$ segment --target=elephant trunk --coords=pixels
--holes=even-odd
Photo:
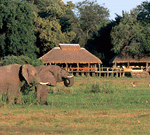
[[[74,83],[74,77],[72,76],[73,77],[70,76],[64,79],[64,85],[67,87],[71,87]]]

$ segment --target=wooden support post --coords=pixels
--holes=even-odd
[[[95,71],[97,71],[97,68],[95,63],[94,67],[95,65]]]
[[[107,67],[107,77],[109,77],[109,69]]]
[[[77,71],[79,71],[79,63],[77,63]]]
[[[128,61],[127,66],[128,69],[130,65]]]
[[[99,77],[101,77],[101,71],[99,74]]]
[[[113,70],[115,69],[112,69],[112,77],[114,77],[114,73]]]
[[[113,73],[112,71],[110,76],[113,77]]]
[[[95,73],[92,73],[92,76],[95,76]]]
[[[88,68],[90,68],[90,63],[88,63]]]
[[[98,71],[100,71],[100,64],[101,66],[100,62],[99,65],[98,63],[99,67]]]
[[[76,72],[76,76],[79,76],[79,72]]]
[[[81,75],[82,76],[84,77],[84,75],[85,77],[84,72],[82,72]]]
[[[115,69],[117,67],[117,63],[115,61]]]
[[[148,71],[148,62],[146,62],[146,71]]]
[[[123,77],[125,77],[125,72],[123,72]]]
[[[116,72],[116,77],[118,77],[118,72]]]
[[[122,73],[120,72],[120,77],[122,77]],[[120,70],[121,71],[121,70]]]
[[[85,75],[86,77],[90,75],[89,74],[88,72],[85,72]]]
[[[66,65],[66,70],[69,71],[67,62]]]

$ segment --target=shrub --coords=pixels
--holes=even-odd
[[[2,94],[2,96],[1,101],[5,103],[9,102],[8,101],[8,95],[6,94]]]
[[[22,95],[21,100],[23,104],[26,104],[37,103],[36,94],[37,93],[33,92],[27,95]]]
[[[32,87],[28,86],[29,85],[24,82],[24,84],[22,88],[21,89],[22,96],[21,97],[22,103],[25,104],[37,103],[37,98],[36,100],[37,94],[35,91],[37,91],[35,89],[35,85],[36,85],[34,82]]]
[[[105,85],[101,86],[101,93],[106,94],[110,94],[115,92],[115,87],[114,87],[110,84],[103,84]]]
[[[84,93],[98,93],[109,94],[114,93],[115,89],[112,85],[108,84],[105,84],[101,86],[99,83],[92,83],[88,85],[88,87],[87,85],[85,90]]]
[[[22,65],[25,64],[29,64],[35,66],[43,65],[43,62],[40,60],[33,58],[32,59],[27,56],[22,56],[24,55],[19,56],[15,56],[11,55],[13,56],[8,56],[5,58],[4,59],[1,65],[3,66],[11,64],[18,64]]]
[[[91,92],[94,93],[99,93],[100,91],[100,87],[98,83],[94,83],[96,84],[92,84],[91,87]]]

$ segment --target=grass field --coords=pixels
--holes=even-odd
[[[150,89],[147,84],[150,82],[150,78],[143,78],[139,79],[122,77],[124,78],[109,78],[87,77],[75,77],[75,83],[73,87],[69,88],[64,87],[62,83],[58,84],[56,88],[50,88],[47,100],[49,104],[48,106],[43,105],[35,105],[31,103],[37,101],[33,98],[33,94],[27,95],[22,96],[23,105],[14,105],[10,106],[0,99],[0,135],[11,134],[52,134],[73,134],[77,135],[86,134],[121,134],[119,135],[126,134],[140,134],[138,135],[144,134],[145,135],[150,134],[150,121],[149,123],[150,115]],[[133,88],[131,82],[136,82],[137,86]]]

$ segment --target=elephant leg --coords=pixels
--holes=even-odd
[[[41,98],[41,103],[43,106],[43,104],[47,105],[47,93],[42,93]]]
[[[41,101],[42,106],[43,104],[47,104],[46,98],[47,100],[47,95],[48,91],[47,93],[45,92],[38,92],[37,94],[37,98],[40,103]]]
[[[36,87],[37,98],[38,102],[40,102],[43,106],[43,104],[47,104],[46,100],[47,98],[48,90],[48,86],[44,85],[41,85],[37,84]]]
[[[20,91],[17,91],[15,101],[16,104],[21,104],[21,98]]]
[[[16,85],[10,85],[7,92],[8,94],[8,100],[10,105],[15,104],[13,103],[17,104],[15,103],[21,103],[21,98],[20,93],[19,89],[20,90],[18,86]]]
[[[42,86],[38,84],[37,83],[35,90],[36,94],[37,93],[36,97],[38,101],[39,103],[41,99],[41,96]]]
[[[14,91],[9,90],[8,93],[8,100],[10,105],[14,104],[16,99],[16,92]]]
[[[45,105],[43,104],[47,105],[47,98],[48,90],[48,86],[42,86],[42,90],[40,92],[40,100],[42,105]]]

